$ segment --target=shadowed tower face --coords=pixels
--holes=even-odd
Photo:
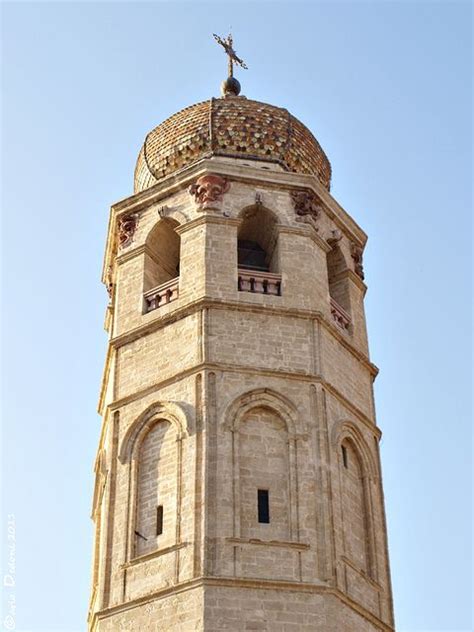
[[[379,452],[380,431],[375,422],[372,384],[377,372],[369,357],[365,323],[362,255],[367,236],[329,194],[331,170],[327,157],[310,131],[286,110],[227,92],[224,97],[192,105],[149,132],[136,163],[134,195],[112,206],[103,276],[110,298],[105,319],[109,342],[99,406],[104,421],[97,456],[94,500],[95,548],[88,629],[99,632],[186,631],[377,632],[394,630]]]

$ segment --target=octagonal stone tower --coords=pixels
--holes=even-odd
[[[285,110],[235,95],[196,104],[176,114],[148,134],[137,161],[134,195],[112,206],[103,275],[110,299],[105,319],[109,342],[99,407],[104,420],[97,457],[93,515],[96,531],[89,630],[100,632],[187,631],[258,631],[377,632],[394,630],[379,450],[380,431],[375,421],[372,383],[378,371],[369,359],[363,301],[366,289],[361,259],[367,236],[329,194],[331,170],[327,157],[309,130]]]

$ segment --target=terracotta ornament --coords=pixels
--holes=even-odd
[[[118,234],[119,244],[121,248],[128,246],[132,242],[133,238],[138,222],[138,218],[137,214],[131,214],[127,215],[121,216],[118,219]]]
[[[357,275],[363,280],[364,279],[363,260],[363,249],[359,246],[353,243],[351,245],[351,256],[354,262],[354,270]]]
[[[321,209],[321,203],[318,197],[312,191],[304,190],[292,191],[291,196],[293,201],[295,212],[297,216],[296,221],[310,223],[317,231],[316,222],[320,215]]]
[[[330,235],[327,239],[328,246],[329,245],[332,249],[342,238],[342,234],[340,230],[336,229],[331,231]]]
[[[105,283],[107,292],[110,299],[111,301],[113,297],[114,283],[113,267],[112,266],[108,266],[106,275],[106,279]]]
[[[224,194],[229,190],[230,186],[228,180],[216,174],[209,174],[201,177],[194,184],[190,186],[188,190],[191,195],[194,196],[196,202],[200,208],[211,208],[222,201]]]

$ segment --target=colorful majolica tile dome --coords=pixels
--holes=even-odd
[[[331,169],[330,162],[316,139],[308,129],[285,109],[238,96],[215,98],[190,106],[171,116],[148,134],[138,157],[135,173],[135,192],[140,192],[152,186],[161,179],[205,157],[215,155],[266,161],[280,164],[286,171],[315,175],[326,189],[330,188]]]

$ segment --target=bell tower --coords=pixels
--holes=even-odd
[[[93,632],[210,631],[393,632],[394,628],[379,448],[380,432],[375,419],[372,383],[378,371],[369,358],[364,310],[365,285],[362,258],[367,236],[330,194],[331,165],[313,134],[285,109],[239,96],[239,83],[231,74],[223,86],[223,96],[187,107],[149,132],[136,162],[134,195],[111,207],[103,276],[110,298],[105,323],[109,339],[99,406],[103,424],[97,456],[93,514],[96,538],[88,628]]]

